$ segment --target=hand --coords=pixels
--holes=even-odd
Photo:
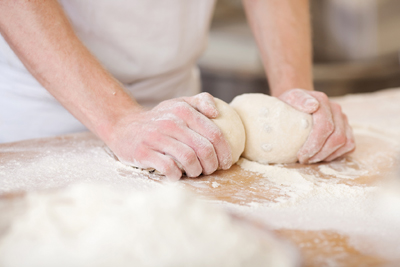
[[[322,161],[331,161],[337,158],[345,155],[351,152],[355,149],[355,143],[351,127],[348,122],[347,116],[343,113],[339,104],[329,101],[328,97],[323,92],[309,91],[298,89],[293,89],[282,94],[279,98],[296,109],[306,113],[312,114],[313,118],[313,128],[308,138],[303,146],[298,153],[298,158],[300,163],[314,163]]]
[[[184,170],[189,177],[196,177],[202,174],[211,174],[219,168],[226,169],[231,167],[232,163],[231,150],[221,131],[209,118],[216,118],[218,113],[212,96],[206,93],[202,93],[193,97],[188,97],[169,100],[161,103],[149,111],[143,111],[129,114],[114,127],[112,138],[108,145],[122,162],[142,168],[153,168],[165,175],[171,180],[179,180]]]

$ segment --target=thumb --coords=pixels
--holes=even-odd
[[[308,93],[308,91],[301,89],[293,89],[284,93],[278,97],[279,99],[288,104],[294,108],[300,111],[311,114],[318,110],[319,106],[319,101]]]

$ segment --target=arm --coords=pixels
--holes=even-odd
[[[300,88],[313,91],[312,76],[311,47],[309,8],[307,0],[243,0],[249,23],[252,29],[261,54],[261,58],[266,71],[272,95],[277,97],[288,90],[295,88]]]
[[[211,173],[219,166],[225,169],[231,166],[229,147],[221,132],[207,117],[214,117],[218,114],[211,96],[203,95],[167,101],[152,110],[146,111],[129,96],[117,80],[112,77],[78,39],[57,0],[40,1],[36,0],[27,1],[21,0],[0,0],[0,31],[13,50],[31,73],[54,97],[78,119],[107,144],[121,160],[143,168],[155,168],[174,180],[179,179],[182,174],[180,164],[189,176]]]
[[[322,161],[329,161],[353,151],[355,146],[351,128],[348,123],[346,115],[342,113],[340,106],[329,101],[325,94],[313,91],[310,23],[309,8],[309,0],[243,0],[249,22],[260,50],[261,55],[268,79],[272,94],[300,111],[313,114],[313,129],[308,139],[298,153],[300,163],[312,163]]]
[[[0,4],[0,27],[1,33],[13,50],[33,76],[63,105],[76,117],[92,131],[99,136],[108,139],[109,131],[120,117],[129,112],[138,112],[141,108],[124,91],[120,84],[105,70],[78,39],[57,1],[12,1],[2,0]],[[100,101],[92,101],[95,97]],[[115,105],[120,108],[114,109]]]

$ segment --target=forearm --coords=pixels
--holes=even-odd
[[[249,22],[257,42],[268,79],[272,95],[278,96],[288,90],[295,88],[300,88],[308,90],[313,90],[312,79],[312,65],[310,27],[309,6],[308,0],[243,0]]]
[[[13,50],[31,73],[53,96],[77,118],[101,138],[107,139],[111,128],[125,113],[138,111],[139,107],[127,94],[116,80],[107,72],[78,39],[63,11],[56,0],[37,1],[11,0],[2,0],[0,4],[0,31]]]

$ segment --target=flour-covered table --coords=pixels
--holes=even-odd
[[[400,152],[400,89],[393,89],[370,94],[354,95],[333,99],[341,104],[353,127],[357,145],[356,151],[347,157],[333,162],[308,165],[293,164],[285,165],[263,165],[242,159],[229,170],[193,179],[183,178],[178,183],[180,187],[193,191],[202,199],[247,219],[267,226],[280,236],[293,242],[300,250],[306,266],[400,266],[400,177],[396,174],[398,156]],[[146,190],[162,186],[166,183],[162,177],[126,166],[115,160],[103,143],[90,133],[83,133],[52,138],[32,140],[0,145],[0,193],[5,197],[15,194],[65,186],[77,182],[98,181]]]

